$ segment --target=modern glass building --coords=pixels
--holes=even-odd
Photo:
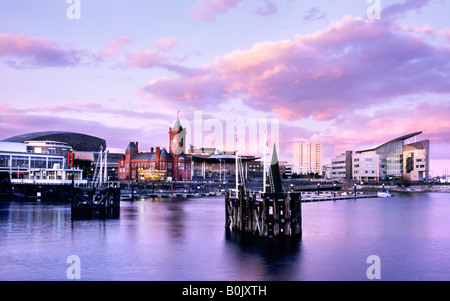
[[[412,138],[422,133],[421,130],[420,132],[416,132],[399,137],[374,147],[361,150],[355,152],[356,155],[360,154],[369,153],[374,153],[379,156],[380,160],[376,163],[381,171],[386,174],[379,174],[376,176],[380,179],[392,179],[401,177],[404,173],[405,167],[403,158],[404,154],[405,140]]]

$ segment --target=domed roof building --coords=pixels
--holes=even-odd
[[[3,142],[7,142],[24,143],[28,141],[56,141],[66,143],[72,147],[74,151],[82,151],[95,152],[106,149],[106,140],[101,138],[80,133],[73,132],[57,131],[45,131],[41,132],[35,132],[19,135],[2,140]]]

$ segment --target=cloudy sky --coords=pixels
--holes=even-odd
[[[141,150],[148,150],[153,146],[167,147],[167,131],[179,112],[180,119],[191,126],[191,143],[195,145],[215,143],[220,128],[224,136],[233,135],[227,125],[237,120],[256,121],[259,131],[265,123],[279,142],[281,159],[293,162],[292,143],[300,141],[316,141],[324,143],[324,163],[345,150],[355,150],[375,145],[411,132],[424,131],[417,139],[431,139],[431,173],[437,175],[450,168],[450,23],[448,15],[450,2],[442,0],[344,0],[338,1],[270,0],[53,0],[0,0],[0,139],[29,132],[55,130],[79,132],[104,138],[112,151],[123,151],[130,141],[139,141]],[[279,131],[271,131],[270,124],[275,124]],[[232,145],[224,143],[224,148],[233,149]],[[248,131],[249,140],[256,138]]]

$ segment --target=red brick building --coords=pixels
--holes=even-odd
[[[130,142],[126,150],[125,156],[122,156],[118,163],[118,177],[119,181],[140,180],[145,180],[154,179],[161,176],[161,180],[171,179],[175,181],[191,181],[191,159],[186,155],[185,146],[186,131],[182,126],[178,118],[169,130],[169,152],[164,148],[157,147],[149,152],[139,152],[138,142]]]

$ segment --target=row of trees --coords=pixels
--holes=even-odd
[[[291,177],[292,178],[322,178],[322,176],[317,173],[314,173],[310,172],[312,173],[301,174],[303,173],[297,174],[299,173],[293,173]],[[287,177],[286,173],[283,173],[282,178],[284,179],[288,178]]]

